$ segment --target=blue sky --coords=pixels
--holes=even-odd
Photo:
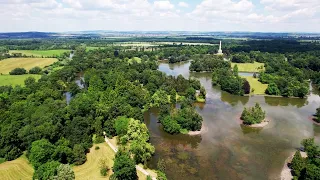
[[[135,30],[154,31],[168,30],[175,31],[249,31],[272,32],[320,32],[320,0],[0,0],[0,20],[1,24],[0,28],[0,32],[28,31],[42,31],[53,32],[91,30],[104,30],[131,31]]]

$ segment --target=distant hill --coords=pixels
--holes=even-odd
[[[18,39],[35,38],[49,38],[57,34],[55,33],[39,32],[9,32],[5,33],[0,33],[0,39],[7,39],[11,38]]]

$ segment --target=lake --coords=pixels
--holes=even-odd
[[[211,73],[189,73],[190,62],[173,64],[163,63],[159,64],[159,70],[169,75],[176,76],[180,74],[186,78],[191,77],[198,78],[207,91],[206,103],[201,104],[196,104],[196,109],[203,118],[206,131],[200,135],[194,136],[185,135],[181,134],[177,135],[171,135],[163,131],[161,127],[157,122],[158,109],[153,109],[145,113],[145,122],[150,130],[151,142],[155,147],[156,151],[155,155],[148,165],[152,168],[156,168],[156,165],[159,158],[164,159],[166,163],[166,172],[168,179],[241,179],[255,180],[272,179],[280,179],[280,174],[286,158],[299,147],[302,139],[314,136],[318,144],[320,141],[320,127],[316,125],[309,119],[320,105],[320,97],[312,92],[306,99],[253,96],[249,97],[237,96],[221,91],[218,87],[212,87],[211,82]],[[244,107],[253,106],[257,101],[266,112],[266,116],[271,121],[267,126],[262,129],[254,129],[240,125],[239,118]]]

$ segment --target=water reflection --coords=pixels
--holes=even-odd
[[[148,164],[151,168],[156,168],[157,161],[160,157],[165,160],[167,167],[166,173],[169,179],[260,179],[280,179],[280,172],[284,162],[287,157],[295,148],[300,147],[301,140],[308,137],[315,136],[316,142],[320,142],[320,127],[315,125],[308,119],[320,105],[320,99],[317,94],[311,93],[306,99],[253,96],[236,96],[222,91],[216,87],[212,87],[211,78],[211,73],[189,73],[189,69],[190,62],[175,64],[160,63],[159,70],[169,75],[177,76],[181,73],[185,78],[191,77],[198,78],[207,91],[206,103],[196,103],[195,107],[204,120],[203,125],[209,130],[199,136],[177,135],[173,136],[168,134],[163,131],[161,126],[157,121],[158,110],[153,109],[145,113],[145,121],[151,133],[151,142],[156,148],[156,152],[155,156]],[[258,101],[265,111],[270,122],[266,127],[260,129],[241,126],[238,120],[244,107],[252,106]]]

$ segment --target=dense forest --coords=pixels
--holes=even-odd
[[[174,104],[180,98],[190,101],[194,101],[196,97],[195,91],[200,89],[200,82],[191,79],[187,80],[180,76],[177,78],[168,76],[157,70],[157,64],[146,56],[141,63],[130,62],[126,52],[107,49],[101,49],[86,51],[83,46],[75,49],[74,58],[60,70],[43,75],[37,83],[33,78],[26,79],[25,86],[4,86],[0,87],[0,131],[1,135],[0,146],[0,157],[10,160],[18,158],[23,152],[27,151],[27,156],[36,171],[34,177],[45,179],[43,175],[51,172],[42,172],[53,167],[53,175],[57,176],[57,169],[62,164],[83,164],[86,160],[86,155],[93,142],[93,136],[96,136],[95,141],[103,141],[103,132],[106,132],[109,137],[118,136],[122,144],[130,143],[130,148],[125,150],[134,158],[135,163],[144,163],[154,154],[154,148],[149,142],[148,130],[143,123],[143,113],[152,107],[161,107],[165,105]],[[189,125],[193,120],[186,119],[185,122],[180,122],[183,128],[193,130],[201,128],[201,120],[191,105],[182,112],[189,112],[198,118],[197,125]],[[78,87],[74,80],[83,74],[85,88]],[[71,102],[67,104],[64,96],[64,92],[69,92],[73,95]],[[130,133],[134,132],[140,127],[141,136],[131,136]],[[119,131],[119,123],[123,125]]]

